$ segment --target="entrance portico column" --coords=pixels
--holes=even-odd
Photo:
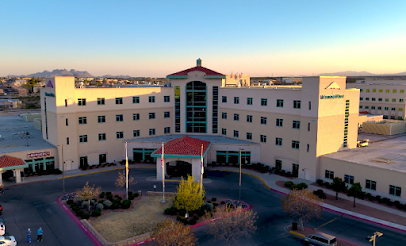
[[[14,171],[15,175],[15,179],[16,183],[20,183],[21,181],[21,169],[15,169]]]
[[[198,159],[192,159],[192,175],[194,178],[194,180],[200,182],[201,176],[201,165],[200,158]]]
[[[3,171],[0,171],[0,186],[4,185],[3,184],[3,176],[2,178]]]

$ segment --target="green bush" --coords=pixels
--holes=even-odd
[[[112,204],[110,208],[113,209],[118,209],[120,205],[117,203],[113,203],[113,206]]]
[[[225,201],[221,201],[221,204],[225,204]]]
[[[321,179],[317,179],[317,181],[316,181],[319,186],[323,186],[324,185],[324,181]]]
[[[115,203],[116,203],[120,205],[121,203],[121,199],[117,199],[112,202]]]
[[[101,211],[97,209],[92,211],[91,216],[96,217],[97,217],[101,215]]]
[[[194,218],[190,220],[189,223],[191,225],[195,225],[196,224],[196,220]]]
[[[296,189],[300,190],[308,188],[308,185],[305,183],[301,183],[296,185]]]
[[[81,216],[82,219],[89,219],[90,218],[90,214],[88,213],[83,213]]]
[[[317,189],[319,190],[312,192],[321,199],[326,199],[326,195],[322,189]]]
[[[218,198],[214,197],[213,196],[212,201],[216,201],[217,199]]]
[[[291,181],[286,181],[284,185],[285,187],[290,188],[295,184]]]
[[[214,207],[216,207],[220,205],[217,203],[213,203]]]
[[[105,192],[102,192],[99,194],[99,198],[104,198],[105,194]]]
[[[133,192],[131,191],[129,191],[128,194],[129,197],[133,195]]]
[[[83,215],[84,211],[80,209],[75,212],[78,217],[81,217]]]
[[[139,195],[139,193],[134,193],[134,197],[138,197]]]
[[[179,221],[182,223],[186,225],[188,224],[188,220],[183,218]]]
[[[131,201],[129,200],[124,200],[121,205],[121,208],[126,209],[130,208],[131,204]]]
[[[182,218],[179,214],[176,218],[177,221],[180,221]]]
[[[184,209],[180,209],[179,211],[179,215],[184,216],[185,216],[186,212],[186,210]]]
[[[106,196],[108,196],[112,195],[112,192],[108,191],[107,193],[106,191]]]
[[[106,200],[99,200],[99,203],[102,203]]]
[[[68,199],[70,200],[67,200],[67,204],[73,204],[73,200],[72,199]]]
[[[200,217],[204,215],[205,213],[205,211],[203,210],[198,210],[197,214],[199,215],[197,216],[201,216]]]

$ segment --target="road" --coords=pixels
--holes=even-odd
[[[0,202],[3,206],[4,211],[3,216],[6,222],[8,232],[16,237],[19,245],[26,245],[26,231],[29,226],[34,233],[40,225],[44,231],[44,241],[40,244],[53,246],[66,245],[94,245],[91,241],[64,212],[55,201],[62,194],[62,180],[50,181],[10,187],[0,198]],[[283,195],[268,190],[255,178],[243,174],[241,199],[250,203],[259,217],[257,223],[258,228],[257,233],[248,239],[241,239],[233,245],[302,245],[301,241],[288,234],[286,227],[293,221],[281,210],[281,201]],[[361,245],[372,245],[364,238],[376,231],[384,232],[384,236],[377,239],[377,245],[406,245],[406,235],[400,232],[383,227],[346,217],[341,217],[319,230]],[[221,197],[233,199],[238,198],[238,173],[214,171],[208,171],[208,178],[213,182],[205,184],[207,192],[207,197]],[[117,175],[117,171],[111,171],[97,174],[66,179],[65,184],[66,192],[72,192],[84,185],[86,181],[97,186],[101,186],[104,191],[117,191],[121,190],[113,185]],[[141,191],[153,190],[153,185],[157,185],[158,191],[161,186],[161,182],[153,182],[145,179],[155,175],[155,169],[131,169],[130,174],[138,183],[129,187],[131,191]],[[196,235],[199,239],[199,246],[225,245],[223,241],[215,241],[205,233],[205,225],[194,230]],[[340,216],[339,214],[327,211],[323,211],[321,220],[306,223],[305,226],[314,228]],[[176,191],[177,182],[166,182],[166,191]]]

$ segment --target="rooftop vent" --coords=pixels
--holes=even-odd
[[[200,58],[198,59],[197,60],[197,66],[200,67],[201,67],[202,61]]]

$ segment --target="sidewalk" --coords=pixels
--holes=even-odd
[[[297,184],[302,182],[308,184],[312,190],[322,189],[325,193],[334,196],[336,195],[334,191],[318,186],[312,185],[314,182],[298,178],[292,179],[287,178],[279,175],[266,173],[260,173],[253,170],[247,169],[242,169],[242,173],[246,174],[253,177],[260,179],[264,185],[266,187],[272,190],[285,195],[289,193],[291,190],[277,185],[276,184],[277,181],[291,181]],[[342,209],[338,207],[325,203],[321,205],[325,209],[337,212],[341,214],[366,221],[384,226],[404,232],[406,232],[406,226],[394,223],[362,214]],[[355,204],[361,204],[365,206],[370,208],[379,210],[383,213],[387,213],[405,218],[406,220],[406,213],[400,211],[396,209],[394,209],[374,203],[358,199],[357,199]],[[208,170],[217,170],[224,171],[239,172],[239,169],[234,167],[220,166],[216,167],[208,167]],[[352,202],[354,198],[344,195],[346,194],[339,193],[339,199],[346,200]]]

